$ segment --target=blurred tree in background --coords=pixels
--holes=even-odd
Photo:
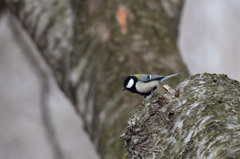
[[[176,41],[178,34],[178,27],[183,4],[182,0],[177,1],[173,0],[156,0],[140,1],[108,0],[104,1],[98,0],[85,0],[81,1],[75,0],[51,0],[47,1],[41,0],[37,1],[29,0],[7,0],[7,5],[10,10],[20,21],[30,36],[43,57],[49,65],[59,86],[73,104],[78,114],[84,121],[85,128],[96,146],[102,158],[121,158],[125,150],[123,141],[120,137],[127,125],[127,120],[136,110],[135,106],[141,102],[142,98],[126,93],[121,92],[122,83],[125,77],[133,73],[143,73],[167,75],[172,73],[181,72],[185,72],[181,77],[169,80],[169,85],[174,86],[188,75],[188,71],[177,49]]]

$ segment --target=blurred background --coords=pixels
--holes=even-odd
[[[59,87],[51,70],[28,35],[19,22],[20,21],[6,9],[1,15],[0,24],[0,127],[0,158],[5,159],[72,159],[82,158],[89,159],[95,159],[100,158],[97,154],[96,148],[83,128],[82,120],[74,109],[74,104],[65,95]],[[207,72],[214,73],[225,73],[231,78],[240,80],[240,72],[239,68],[240,54],[240,30],[239,26],[240,22],[240,1],[236,0],[215,0],[211,1],[207,0],[186,0],[184,3],[179,25],[178,46],[182,58],[191,74]],[[122,33],[126,34],[127,31],[123,28]],[[152,56],[145,57],[151,61]]]
[[[19,24],[15,18],[7,12],[2,15],[0,22],[0,95],[0,159],[47,159],[60,158],[73,159],[86,158],[91,159],[98,158],[93,146],[90,141],[89,137],[83,129],[82,121],[75,111],[72,105],[57,85],[49,69],[31,41]],[[18,25],[19,32],[10,27],[11,25]]]
[[[236,0],[224,1],[225,0],[215,1],[209,1],[205,0],[201,1],[192,0],[188,0],[185,4],[182,16],[180,27],[180,34],[178,43],[181,55],[186,63],[191,74],[207,72],[214,73],[225,73],[231,78],[235,79],[240,80],[239,59],[240,61],[240,47],[239,43],[240,39],[240,31],[239,27],[240,23],[240,1]]]

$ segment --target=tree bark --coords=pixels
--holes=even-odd
[[[240,159],[240,106],[240,84],[237,80],[232,80],[223,74],[218,75],[205,73],[194,75],[178,85],[176,92],[171,91],[167,94],[152,97],[150,101],[144,103],[140,108],[128,122],[128,126],[127,131],[121,136],[125,139],[126,147],[128,151],[126,158],[155,158],[159,159],[164,158],[193,159],[193,158],[200,159],[208,158],[217,159],[222,158]]]
[[[121,92],[122,83],[124,78],[128,75],[134,73],[145,73],[166,75],[178,72],[184,72],[181,78],[168,81],[172,86],[176,86],[179,81],[188,75],[188,71],[179,54],[176,43],[178,25],[183,3],[182,1],[152,0],[138,2],[134,1],[115,0],[117,1],[85,0],[82,1],[76,0],[69,1],[65,0],[51,0],[47,1],[41,0],[37,1],[31,0],[7,0],[7,4],[12,13],[17,17],[28,32],[32,39],[51,68],[60,87],[75,106],[77,113],[83,118],[85,127],[91,137],[95,143],[103,159],[104,158],[120,158],[124,152],[122,139],[118,138],[126,126],[126,120],[135,112],[136,106],[143,100],[140,97]]]

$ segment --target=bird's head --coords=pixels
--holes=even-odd
[[[122,88],[123,92],[125,90],[129,90],[130,91],[134,89],[136,84],[138,80],[138,75],[131,75],[127,77],[124,81],[123,86],[123,90]]]

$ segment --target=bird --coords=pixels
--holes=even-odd
[[[170,78],[181,74],[182,73],[177,73],[175,74],[174,74],[166,76],[157,75],[141,74],[134,74],[130,75],[124,80],[123,85],[123,91],[127,90],[127,91],[138,94],[144,96],[144,99],[149,96],[152,95],[157,88],[158,85],[163,81]]]

